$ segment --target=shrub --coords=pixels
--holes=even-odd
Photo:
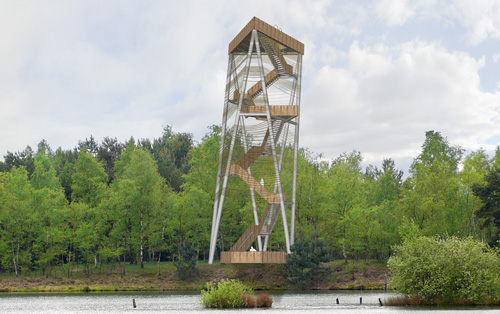
[[[409,299],[414,300],[409,303],[430,304],[486,304],[500,299],[500,259],[497,251],[491,248],[486,244],[470,238],[461,239],[455,237],[447,238],[414,237],[405,240],[403,244],[394,248],[394,255],[388,260],[388,267],[392,273],[391,286],[403,294]]]
[[[244,296],[245,294],[249,295],[253,293],[252,289],[246,286],[238,280],[224,280],[214,283],[207,283],[205,288],[201,293],[201,300],[204,306],[208,308],[246,308],[248,300]]]
[[[180,280],[188,280],[192,279],[196,274],[197,276],[196,266],[198,258],[197,253],[193,246],[191,242],[186,240],[181,243],[178,250],[179,252],[178,259],[174,263],[174,265],[177,269],[177,274]]]
[[[268,308],[272,306],[273,301],[269,294],[267,293],[263,293],[258,296],[256,302],[256,306],[260,308]]]

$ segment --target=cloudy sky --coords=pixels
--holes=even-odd
[[[0,0],[0,156],[32,146],[44,139],[54,148],[70,149],[92,134],[100,142],[106,135],[124,141],[129,138],[152,138],[161,136],[163,126],[171,125],[175,131],[192,133],[198,141],[207,131],[207,126],[221,123],[227,62],[227,46],[232,39],[254,15],[305,43],[303,74],[300,145],[331,159],[354,149],[363,154],[365,164],[380,166],[383,158],[393,158],[399,168],[406,172],[412,160],[419,152],[427,130],[439,131],[453,144],[468,150],[483,148],[490,153],[500,144],[500,2],[496,0],[467,0],[293,1],[268,0],[236,1],[87,1],[16,1]]]

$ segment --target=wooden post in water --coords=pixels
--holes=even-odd
[[[360,304],[362,304],[362,297],[360,297]]]
[[[380,306],[383,306],[383,302],[382,302],[381,298],[378,299],[379,301]]]
[[[136,302],[134,297],[133,302],[133,308],[136,308]]]
[[[340,299],[336,298],[336,304],[339,304],[339,300]]]

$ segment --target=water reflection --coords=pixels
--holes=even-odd
[[[108,314],[121,313],[212,313],[248,312],[253,314],[270,313],[270,312],[319,314],[334,313],[368,313],[372,314],[381,313],[390,313],[399,314],[419,312],[419,314],[442,312],[447,314],[480,313],[500,313],[499,309],[483,308],[408,308],[380,307],[378,299],[384,300],[393,295],[392,293],[356,291],[329,291],[325,292],[272,292],[274,301],[272,309],[218,310],[207,310],[201,306],[199,293],[109,293],[87,294],[0,294],[0,313],[10,314],[73,313],[104,313]],[[132,299],[136,299],[137,309],[133,308]],[[340,304],[335,304],[338,297]],[[362,304],[359,303],[362,296]]]

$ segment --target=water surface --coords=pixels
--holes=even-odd
[[[37,314],[48,313],[52,314],[65,313],[104,313],[108,314],[121,313],[183,313],[187,314],[196,313],[208,313],[212,314],[242,312],[255,314],[286,313],[295,313],[318,314],[335,313],[339,314],[348,313],[374,314],[383,313],[404,314],[408,313],[417,314],[437,313],[450,314],[479,314],[500,313],[500,308],[484,308],[480,307],[460,308],[438,308],[380,307],[378,299],[386,299],[394,294],[381,292],[349,291],[329,291],[325,292],[289,292],[271,293],[274,301],[271,309],[216,310],[203,308],[200,302],[200,293],[99,293],[77,294],[0,294],[0,314]],[[133,308],[132,299],[136,300],[137,308]],[[338,297],[340,304],[335,304]],[[361,296],[363,304],[359,305]]]

